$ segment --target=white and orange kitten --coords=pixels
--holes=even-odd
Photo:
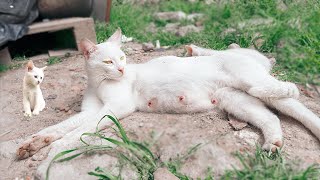
[[[25,75],[23,81],[23,98],[24,116],[28,116],[29,117],[33,115],[38,115],[40,111],[42,111],[45,107],[45,103],[42,92],[40,88],[40,85],[43,80],[44,76],[44,72],[43,72],[46,67],[40,68],[35,67],[32,61],[31,60],[27,63]]]
[[[60,123],[44,129],[32,136],[20,146],[17,152],[17,157],[21,159],[29,157],[36,153],[39,149],[52,143],[51,149],[46,160],[39,166],[37,173],[43,178],[50,161],[56,154],[75,145],[82,133],[94,130],[101,117],[107,114],[113,114],[121,119],[136,111],[170,113],[182,113],[206,111],[211,110],[216,107],[223,109],[234,116],[250,123],[262,130],[265,141],[263,145],[264,149],[273,151],[282,145],[282,131],[278,117],[269,110],[267,106],[274,108],[285,114],[298,120],[313,132],[320,139],[320,118],[309,110],[296,99],[299,95],[299,91],[293,83],[279,81],[269,74],[271,67],[270,61],[257,51],[244,49],[217,51],[209,56],[183,57],[170,56],[157,58],[143,64],[126,64],[126,58],[121,48],[121,31],[117,30],[106,42],[96,45],[88,40],[81,41],[81,48],[86,60],[86,68],[88,76],[88,86],[82,102],[82,112]],[[100,126],[110,125],[110,121],[101,121]]]

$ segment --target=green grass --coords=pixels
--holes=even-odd
[[[56,64],[57,63],[61,62],[61,58],[57,57],[49,57],[47,61],[48,65]]]
[[[262,38],[262,43],[256,48],[261,52],[274,54],[277,61],[277,72],[282,75],[284,71],[286,75],[279,78],[300,83],[310,83],[320,85],[320,30],[319,26],[320,22],[320,1],[315,0],[303,1],[284,0],[288,9],[282,10],[277,8],[277,1],[271,0],[249,1],[222,1],[224,3],[207,5],[202,1],[191,3],[184,0],[172,0],[168,1],[162,1],[156,5],[136,5],[121,3],[114,1],[111,13],[111,22],[107,25],[100,23],[96,23],[96,29],[98,42],[102,42],[114,32],[120,26],[126,36],[131,36],[141,42],[144,42],[160,40],[161,45],[167,45],[174,46],[192,43],[209,48],[218,49],[226,49],[229,44],[236,43],[242,47],[257,46],[257,40]],[[162,28],[169,22],[163,21],[157,21],[153,19],[153,13],[163,11],[179,11],[187,13],[205,13],[205,18],[203,19],[204,29],[201,33],[191,33],[184,37],[178,37],[173,34],[162,32]],[[152,22],[156,24],[158,30],[157,34],[146,31],[147,26]],[[264,19],[272,22],[256,25],[249,22],[255,19]],[[232,28],[236,31],[230,33],[223,32],[228,28]],[[239,23],[244,23],[245,21],[247,25],[243,27],[239,27]],[[181,24],[189,23],[185,21]],[[259,35],[258,39],[255,35]]]
[[[305,169],[299,169],[294,163],[290,163],[286,162],[284,158],[279,151],[273,154],[270,154],[262,150],[262,149],[258,147],[254,155],[248,153],[244,154],[237,153],[236,156],[240,161],[243,168],[239,169],[234,168],[233,170],[226,171],[226,173],[220,178],[224,180],[234,179],[249,180],[257,179],[258,180],[263,179],[267,179],[288,180],[286,179],[297,180],[318,179],[320,176],[320,169],[319,165],[312,165]]]
[[[84,145],[58,153],[52,160],[47,170],[46,179],[49,179],[50,168],[54,163],[68,161],[87,153],[97,153],[98,151],[106,153],[114,153],[118,154],[119,165],[117,166],[119,169],[119,174],[113,175],[108,169],[101,167],[97,167],[92,171],[88,172],[89,175],[94,176],[99,179],[114,180],[122,179],[121,174],[121,169],[125,166],[130,166],[139,175],[139,179],[147,180],[152,180],[154,171],[160,167],[165,167],[173,174],[180,179],[185,180],[191,180],[192,178],[180,172],[182,166],[198,149],[202,147],[202,144],[198,144],[192,147],[185,153],[172,159],[167,162],[161,162],[159,158],[152,153],[148,146],[130,139],[123,128],[118,119],[110,115],[106,115],[101,119],[96,128],[95,133],[88,132],[81,135],[80,140]],[[239,160],[242,167],[241,169],[235,168],[232,170],[228,170],[219,178],[224,180],[239,179],[243,180],[264,179],[279,179],[283,180],[290,179],[295,180],[318,179],[320,176],[320,169],[319,165],[312,165],[305,169],[299,169],[296,164],[286,162],[280,151],[271,154],[262,150],[258,145],[256,151],[253,155],[249,153],[236,153],[235,155]],[[118,136],[118,138],[107,137],[98,129],[99,123],[104,120],[110,120],[114,123],[116,127],[112,128]],[[101,145],[91,144],[83,139],[85,137],[97,138],[103,141],[109,142],[115,146],[105,145]],[[213,170],[209,167],[205,176],[204,180],[213,180],[214,178]]]

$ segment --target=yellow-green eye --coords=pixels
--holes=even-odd
[[[106,61],[102,61],[107,64],[111,64],[114,63],[110,60],[104,60]]]
[[[125,58],[123,55],[121,58],[120,56],[120,60],[124,60]]]

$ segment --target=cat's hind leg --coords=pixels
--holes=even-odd
[[[249,123],[261,129],[264,136],[265,142],[263,146],[262,145],[263,149],[274,152],[282,146],[282,132],[280,124],[278,117],[271,112],[259,99],[255,98],[242,91],[227,87],[228,88],[222,88],[217,90],[214,94],[215,98],[217,98],[217,104],[220,109],[224,110],[229,113],[236,117]]]
[[[320,118],[301,103],[298,100],[291,98],[276,99],[272,98],[266,98],[264,100],[266,104],[276,109],[282,113],[286,115],[294,118],[300,122],[306,127],[320,140]]]
[[[280,81],[275,78],[269,74],[268,70],[262,65],[251,60],[246,56],[238,55],[234,57],[230,56],[225,58],[228,58],[223,67],[226,72],[232,76],[232,82],[228,85],[235,88],[240,89],[255,97],[262,98],[270,97],[277,98],[285,98],[289,97],[294,98],[299,98],[299,91],[297,87],[294,83]],[[239,58],[237,61],[233,61],[232,58]]]

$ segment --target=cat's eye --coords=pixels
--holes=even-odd
[[[34,78],[37,78],[39,76],[35,75]]]
[[[43,77],[40,77],[41,80]]]
[[[106,61],[102,61],[107,64],[111,64],[114,63],[110,60],[104,60]]]
[[[124,60],[125,58],[123,55],[121,58],[120,56],[120,60]]]

